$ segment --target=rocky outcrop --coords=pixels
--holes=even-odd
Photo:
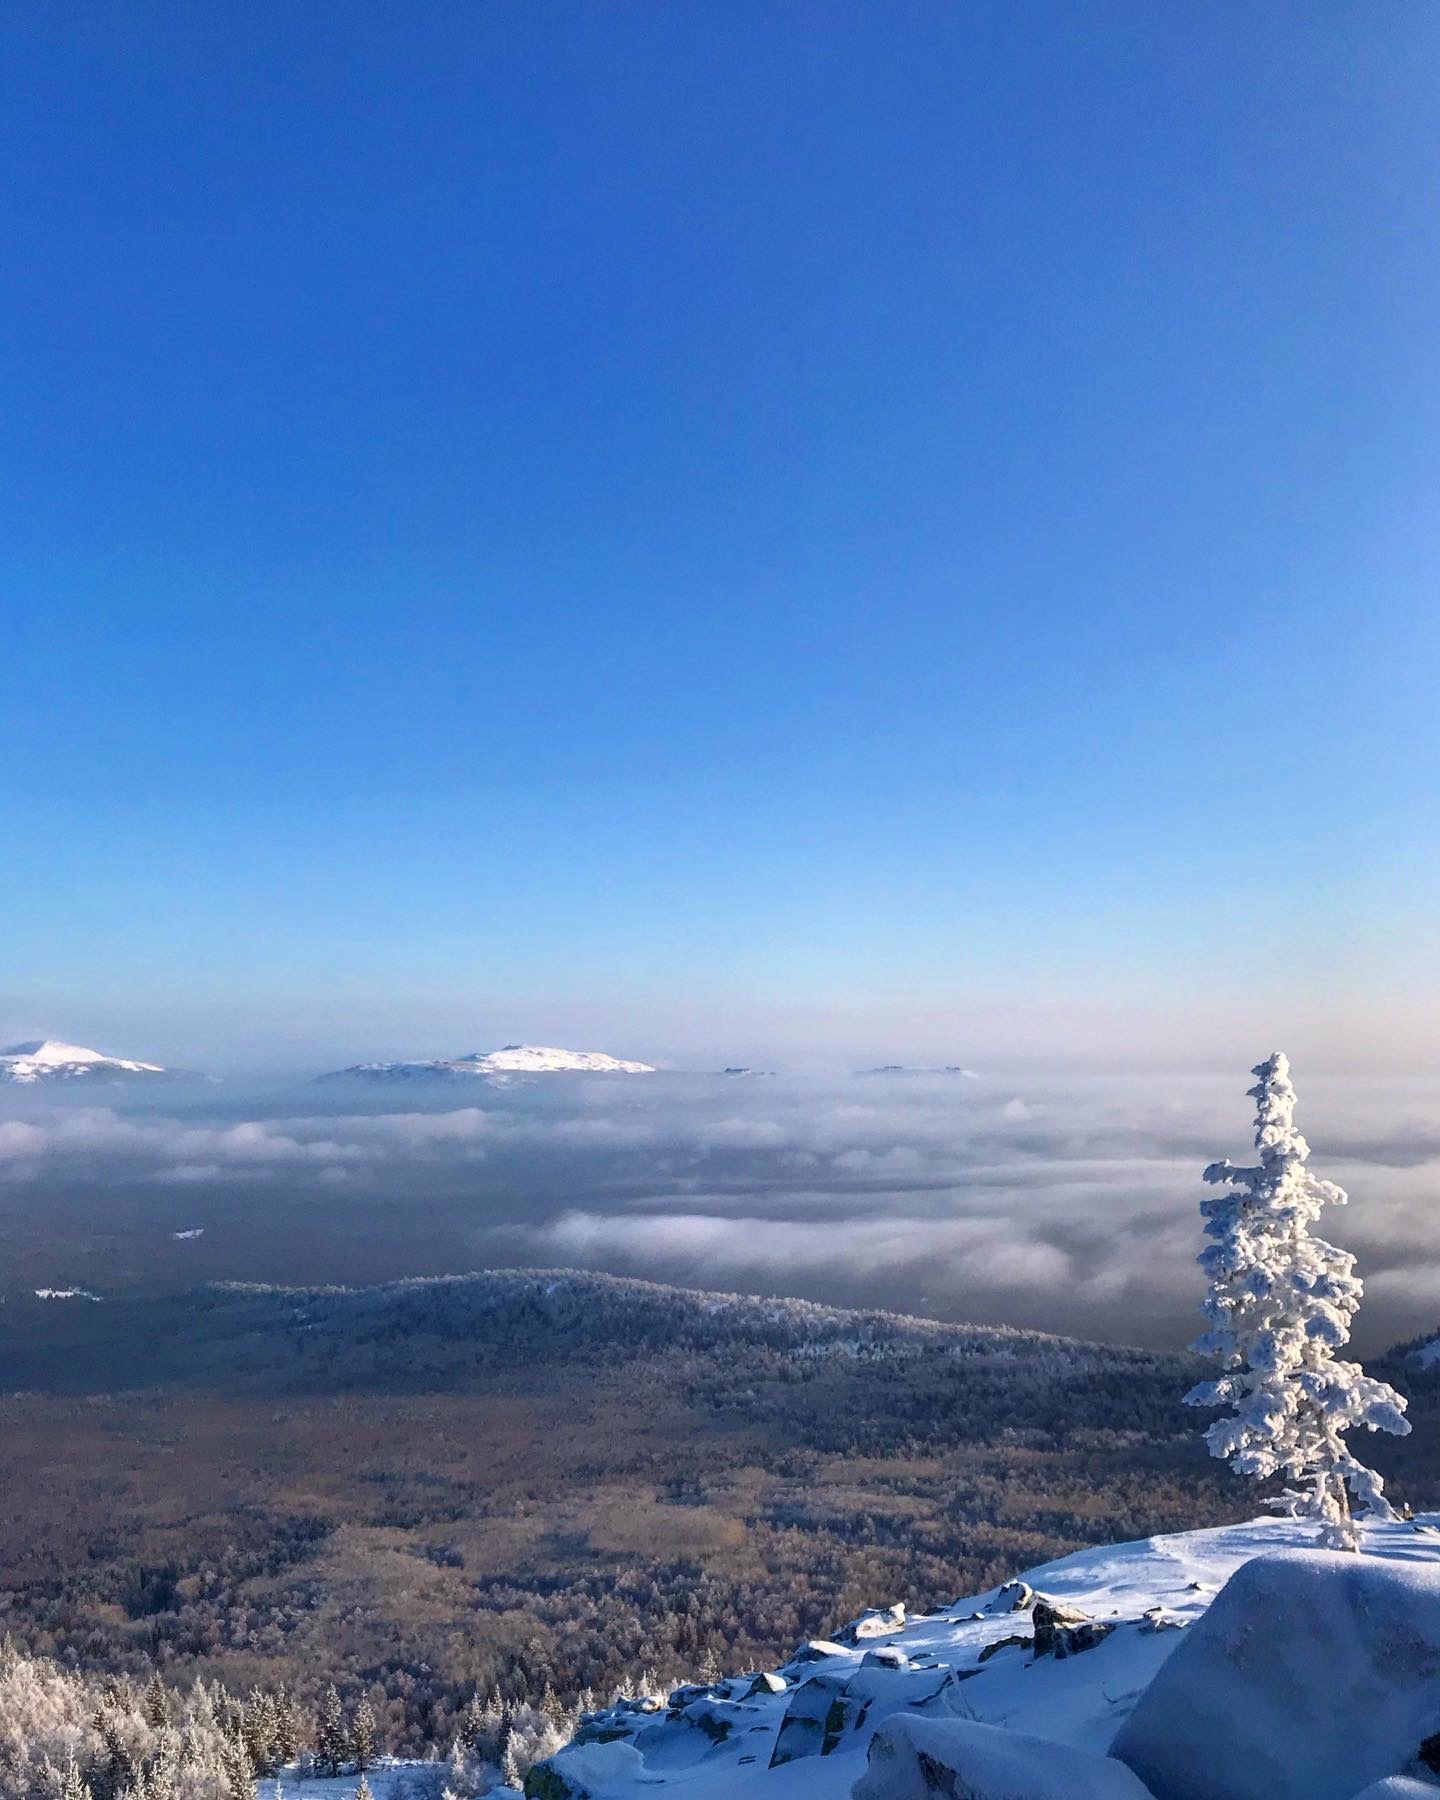
[[[852,1788],[853,1800],[1153,1800],[1132,1770],[1109,1757],[991,1725],[960,1719],[927,1719],[904,1713],[880,1727],[871,1741],[867,1772]]]
[[[955,1672],[945,1667],[913,1666],[903,1654],[898,1659],[882,1650],[867,1654],[858,1669],[814,1674],[794,1692],[778,1732],[770,1762],[772,1769],[808,1756],[826,1756],[855,1739],[855,1735],[895,1711],[930,1708],[957,1685]]]
[[[1114,1740],[1112,1751],[1145,1780],[1158,1800],[1348,1800],[1392,1774],[1421,1773],[1420,1750],[1440,1728],[1440,1565],[1428,1555],[1410,1562],[1323,1551],[1289,1551],[1255,1558],[1236,1571],[1202,1617],[1186,1629]]]
[[[906,1609],[904,1603],[895,1603],[887,1608],[870,1610],[849,1621],[836,1635],[836,1642],[843,1646],[855,1646],[870,1639],[892,1635],[903,1630],[906,1623]]]

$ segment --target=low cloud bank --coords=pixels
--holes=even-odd
[[[385,1094],[254,1109],[244,1116],[168,1116],[115,1105],[10,1103],[0,1122],[0,1179],[16,1212],[54,1185],[155,1194],[245,1191],[257,1226],[284,1238],[287,1204],[327,1196],[336,1232],[347,1229],[347,1208],[422,1209],[464,1248],[456,1267],[519,1262],[586,1266],[702,1285],[782,1292],[1155,1344],[1183,1344],[1197,1329],[1200,1167],[1219,1155],[1248,1156],[1244,1080],[926,1078],[732,1081],[669,1076],[602,1080],[540,1079],[417,1103]],[[1357,1253],[1368,1288],[1359,1341],[1366,1349],[1440,1325],[1440,1084],[1376,1085],[1328,1080],[1301,1087],[1316,1169],[1350,1189],[1353,1205],[1329,1219],[1328,1234]]]

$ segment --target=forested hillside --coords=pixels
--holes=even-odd
[[[360,1290],[209,1289],[176,1298],[6,1307],[0,1618],[20,1648],[144,1682],[156,1668],[179,1692],[200,1675],[239,1694],[282,1686],[310,1714],[333,1679],[348,1710],[368,1699],[380,1749],[448,1748],[475,1693],[539,1705],[548,1684],[563,1705],[653,1667],[662,1682],[718,1659],[728,1667],[763,1666],[866,1606],[894,1598],[929,1608],[1079,1546],[1249,1516],[1257,1497],[1207,1456],[1180,1398],[1196,1374],[1194,1359],[778,1301],[743,1299],[565,1272],[484,1275]],[[1373,1446],[1399,1500],[1440,1502],[1426,1422],[1440,1403],[1440,1377],[1409,1364],[1390,1374],[1412,1395],[1413,1438]]]

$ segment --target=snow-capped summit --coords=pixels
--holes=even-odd
[[[651,1064],[616,1058],[605,1053],[532,1045],[509,1045],[492,1052],[477,1051],[457,1058],[364,1063],[322,1076],[321,1080],[411,1081],[451,1081],[477,1077],[507,1078],[515,1075],[567,1073],[640,1074],[656,1072]]]
[[[475,1052],[459,1060],[487,1073],[591,1072],[636,1074],[656,1072],[653,1066],[638,1061],[619,1059],[605,1053],[576,1051],[562,1048],[527,1045],[509,1045],[492,1052]]]
[[[116,1080],[150,1076],[167,1076],[173,1072],[158,1065],[111,1056],[103,1052],[53,1039],[43,1039],[14,1044],[0,1052],[0,1083],[31,1085],[44,1082],[80,1079]]]

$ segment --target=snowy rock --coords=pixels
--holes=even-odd
[[[788,1685],[784,1678],[774,1673],[763,1672],[756,1675],[746,1691],[745,1698],[758,1696],[772,1696],[785,1692]]]
[[[847,1696],[848,1683],[843,1675],[818,1674],[803,1683],[795,1693],[785,1713],[771,1757],[772,1768],[809,1756],[831,1754],[844,1733],[858,1724],[864,1702]]]
[[[842,1645],[853,1646],[865,1640],[891,1635],[903,1630],[906,1622],[906,1609],[903,1603],[896,1603],[885,1609],[871,1609],[848,1622],[837,1635],[837,1642]]]
[[[1017,1612],[1028,1610],[1035,1600],[1034,1590],[1025,1581],[1017,1579],[1005,1582],[998,1590],[995,1597],[984,1610],[988,1614]]]
[[[526,1779],[525,1794],[532,1800],[590,1800],[597,1791],[633,1780],[643,1775],[643,1760],[633,1746],[619,1741],[568,1746],[545,1763],[533,1767]]]
[[[867,1773],[852,1787],[853,1800],[1030,1800],[1152,1800],[1142,1782],[1123,1763],[1075,1747],[978,1722],[955,1719],[923,1719],[905,1713],[882,1725],[871,1741]]]
[[[771,1760],[772,1769],[808,1756],[829,1756],[863,1728],[894,1712],[932,1705],[956,1683],[954,1673],[945,1667],[909,1668],[907,1659],[900,1665],[867,1656],[853,1673],[818,1673],[796,1690],[780,1726]]]
[[[1035,1598],[1033,1609],[1035,1656],[1054,1655],[1060,1657],[1093,1647],[1108,1633],[1108,1627],[1092,1625],[1088,1614],[1081,1609],[1041,1596]]]
[[[907,1622],[898,1633],[847,1647],[819,1640],[767,1681],[751,1673],[676,1691],[709,1720],[618,1707],[588,1717],[580,1734],[590,1745],[619,1740],[642,1758],[591,1791],[591,1800],[798,1800],[850,1800],[875,1733],[891,1734],[903,1716],[925,1725],[990,1725],[1010,1739],[1044,1737],[1049,1763],[1022,1757],[1007,1800],[1035,1800],[1055,1792],[1051,1774],[1065,1778],[1067,1800],[1099,1791],[1108,1800],[1145,1800],[1145,1789],[1102,1760],[1133,1707],[1147,1708],[1171,1660],[1184,1657],[1218,1591],[1244,1566],[1289,1550],[1306,1564],[1313,1523],[1267,1518],[1225,1527],[1096,1547],[1023,1572],[1030,1603],[1016,1613],[996,1609],[996,1588]],[[1230,1742],[1240,1731],[1279,1736],[1281,1756],[1311,1756],[1308,1739],[1329,1733],[1314,1761],[1324,1766],[1331,1742],[1386,1729],[1393,1696],[1405,1687],[1425,1634],[1388,1592],[1361,1627],[1341,1608],[1338,1624],[1319,1629],[1307,1609],[1279,1605],[1269,1590],[1249,1602],[1244,1635],[1257,1634],[1255,1693],[1232,1668],[1215,1696],[1202,1689],[1179,1704],[1199,1790],[1206,1800],[1350,1800],[1379,1777],[1404,1774],[1440,1800],[1440,1786],[1427,1789],[1421,1750],[1432,1730],[1401,1720],[1390,1759],[1341,1766],[1334,1780],[1270,1786],[1265,1768],[1255,1785],[1228,1790],[1208,1778],[1231,1768]],[[1408,1593],[1418,1576],[1427,1608],[1440,1580],[1438,1541],[1407,1522],[1365,1525],[1365,1556],[1321,1557],[1321,1566],[1347,1573],[1377,1567]],[[1030,1615],[1037,1599],[1063,1615],[1089,1615],[1055,1632],[1108,1632],[1094,1654],[1034,1657]],[[994,1771],[972,1740],[963,1777],[932,1761],[940,1782],[924,1799],[997,1791],[973,1785]],[[1401,1675],[1394,1677],[1373,1645],[1375,1671],[1366,1674],[1366,1632],[1384,1642]],[[917,1761],[888,1763],[902,1800]],[[1391,1787],[1367,1800],[1421,1800],[1411,1787]],[[574,1800],[566,1790],[546,1794],[531,1771],[532,1800]],[[1180,1629],[1153,1629],[1148,1622],[1157,1611]],[[987,1654],[1006,1635],[1018,1637],[1018,1647]],[[1280,1708],[1278,1728],[1255,1723]],[[732,1727],[722,1738],[710,1734],[723,1721]]]
[[[827,1640],[810,1640],[796,1651],[783,1667],[787,1669],[801,1667],[835,1657],[845,1657],[847,1653],[843,1645]]]
[[[1202,1617],[1187,1629],[1113,1741],[1112,1752],[1145,1779],[1158,1800],[1349,1800],[1369,1784],[1406,1768],[1440,1726],[1440,1568],[1434,1560],[1385,1560],[1345,1553],[1296,1551],[1257,1557],[1237,1570]]]

